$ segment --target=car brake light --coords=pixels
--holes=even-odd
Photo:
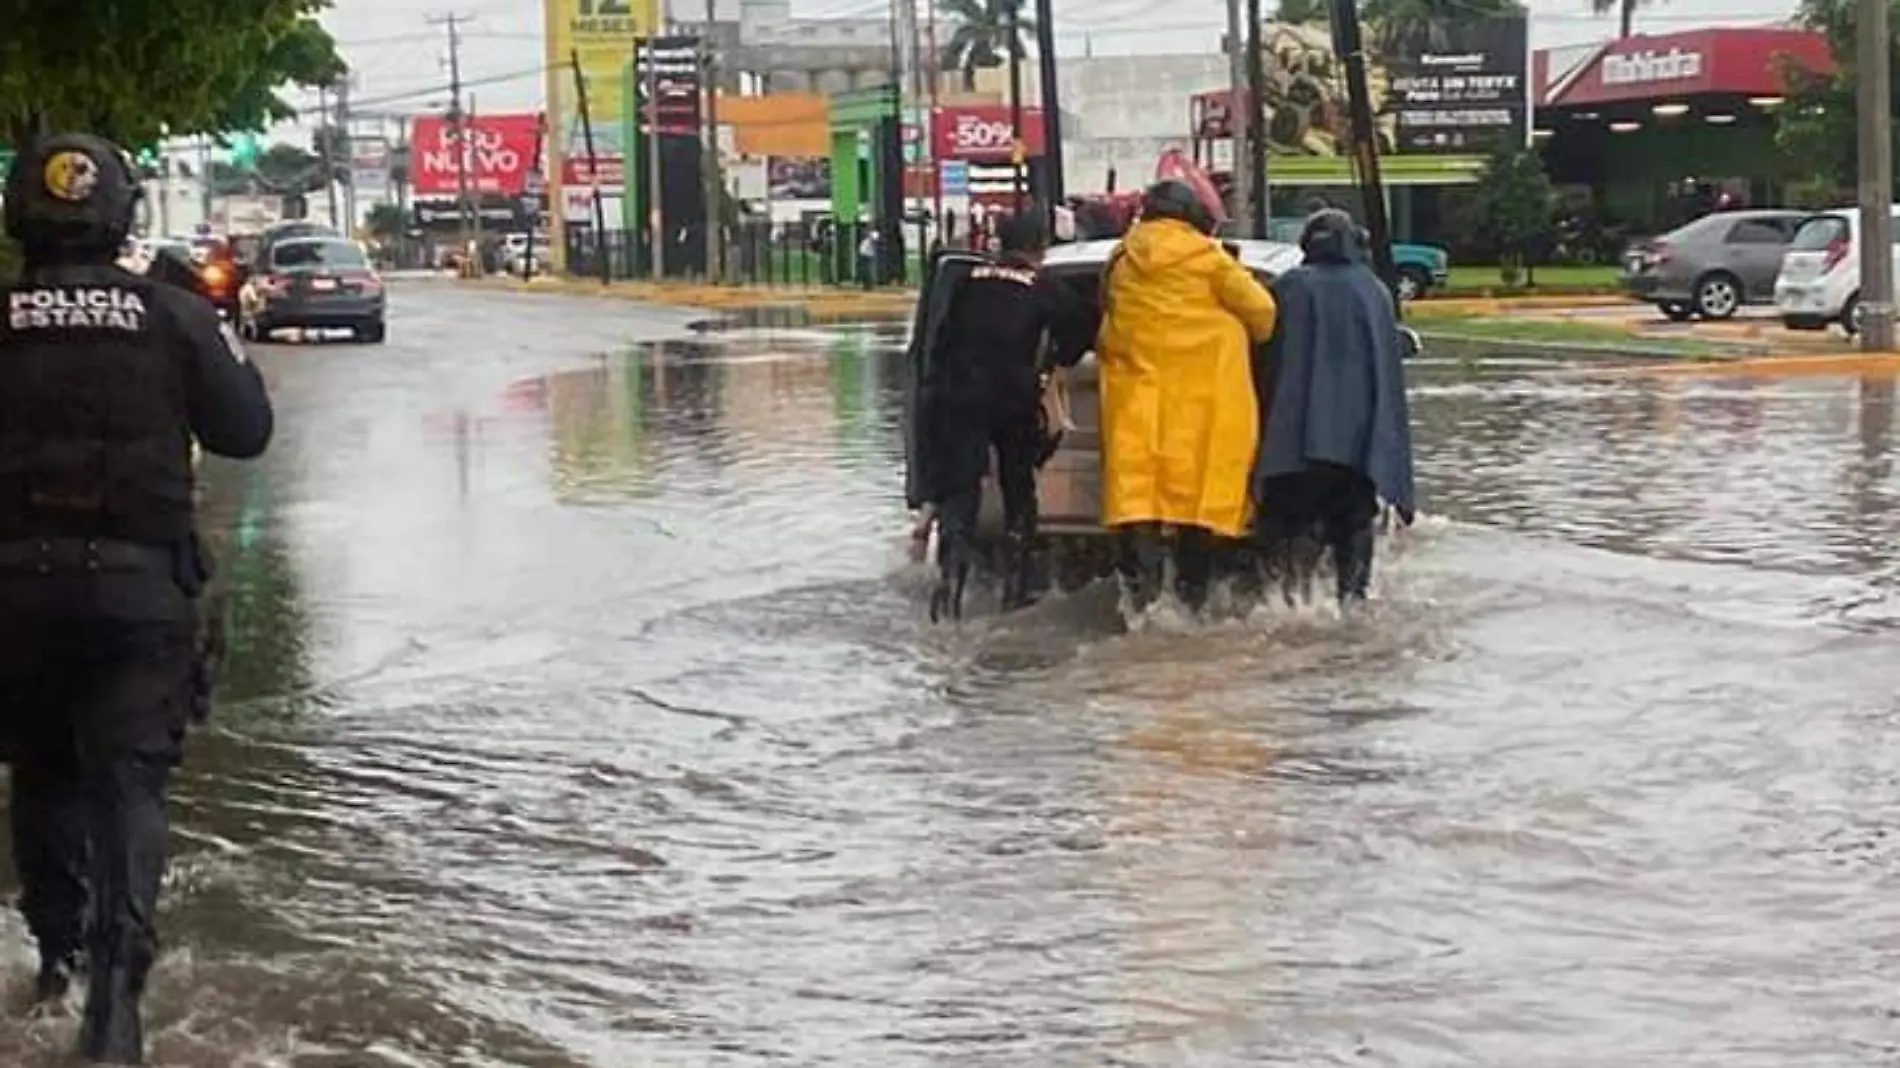
[[[274,293],[279,293],[287,291],[289,287],[289,279],[283,276],[273,275],[267,275],[261,281],[261,288],[267,292]]]
[[[374,274],[360,279],[359,284],[362,292],[371,294],[380,292],[383,288],[383,281]]]
[[[1849,242],[1844,238],[1837,237],[1828,243],[1823,263],[1823,274],[1830,272],[1846,259],[1849,249]]]

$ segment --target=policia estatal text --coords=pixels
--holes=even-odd
[[[1002,565],[1005,607],[1016,607],[1027,598],[1027,556],[1037,531],[1036,470],[1053,452],[1053,429],[1046,425],[1042,400],[1045,374],[1052,365],[1073,366],[1088,348],[1087,329],[1068,290],[1038,269],[1049,241],[1038,217],[1018,214],[999,226],[1001,249],[997,257],[947,262],[930,295],[922,396],[929,492],[939,514],[941,580],[931,599],[931,619],[959,616],[972,559],[983,477],[989,469],[992,450],[1003,502],[1005,535]],[[1051,360],[1043,361],[1045,337],[1051,341]]]
[[[59,999],[78,975],[87,983],[80,1052],[93,1063],[143,1064],[140,998],[157,950],[155,918],[168,838],[167,791],[192,714],[207,696],[197,655],[197,601],[210,572],[194,530],[192,443],[229,458],[257,457],[272,438],[273,416],[264,385],[203,298],[131,273],[115,265],[140,199],[138,182],[124,152],[93,136],[47,137],[21,151],[6,181],[5,229],[23,247],[25,267],[19,280],[0,289],[0,754],[11,767],[11,829],[26,921],[39,946],[41,999]]]

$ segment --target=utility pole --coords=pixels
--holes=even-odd
[[[944,215],[942,162],[937,153],[939,110],[939,99],[943,66],[938,41],[936,3],[931,3],[928,8],[927,45],[930,59],[927,68],[929,79],[929,119],[923,131],[930,156],[933,177],[932,200],[932,230],[936,243],[943,244],[947,242]],[[927,258],[929,251],[927,247],[924,252]]]
[[[466,255],[476,240],[467,165],[469,157],[467,115],[463,108],[461,70],[459,62],[460,27],[470,19],[466,16],[450,13],[427,18],[428,24],[445,26],[448,34],[451,99],[449,115],[457,150],[456,155],[462,247]]]
[[[666,248],[668,235],[664,214],[661,138],[658,73],[660,40],[656,31],[646,39],[645,64],[643,82],[646,97],[645,108],[648,126],[647,149],[648,156],[647,201],[652,239],[651,269],[654,280],[664,279],[666,272]]]
[[[346,71],[336,90],[336,129],[326,145],[327,151],[340,137],[344,158],[341,168],[346,177],[343,187],[345,225],[339,228],[347,236],[354,235],[357,225],[357,209],[354,160],[354,142],[349,105],[350,89],[354,74]],[[329,167],[333,178],[339,168]]]
[[[1261,0],[1246,0],[1246,26],[1244,36],[1246,44],[1247,113],[1249,186],[1252,198],[1249,210],[1254,237],[1265,241],[1270,235],[1270,199],[1268,177],[1268,129],[1265,106],[1265,55],[1262,34],[1263,17]]]
[[[330,224],[334,228],[340,219],[332,148],[334,127],[332,122],[331,99],[328,86],[319,86],[320,122],[318,132],[318,144],[321,173],[326,193]]]
[[[1243,31],[1244,22],[1243,7],[1247,0],[1227,0],[1229,50],[1231,59],[1231,85],[1228,123],[1231,140],[1232,216],[1242,234],[1252,234],[1250,218],[1253,201],[1251,189],[1252,157],[1250,146],[1251,84],[1247,54],[1253,35]]]
[[[1044,162],[1048,233],[1053,237],[1058,207],[1064,198],[1064,155],[1052,0],[1036,0],[1036,27],[1039,73],[1039,90],[1045,146]]]
[[[208,225],[211,220],[213,196],[213,182],[211,148],[211,139],[209,135],[201,135],[198,139],[198,161],[201,192],[201,217]]]
[[[1021,51],[1019,15],[1021,0],[1014,0],[1009,8],[1006,26],[1007,44],[1009,49],[1008,84],[1012,135],[1012,212],[1019,215],[1024,211],[1026,198],[1025,179],[1027,157],[1023,128]]]
[[[705,9],[706,24],[701,39],[701,66],[705,104],[705,150],[703,168],[705,207],[705,270],[708,280],[723,281],[723,183],[718,131],[718,104],[719,84],[716,54],[712,40],[716,16],[714,0],[706,0]]]
[[[1892,204],[1893,194],[1891,51],[1888,0],[1859,0],[1857,46],[1858,129],[1861,295],[1861,348],[1870,352],[1892,351],[1895,344]]]

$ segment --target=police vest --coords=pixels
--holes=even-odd
[[[86,537],[160,544],[177,543],[191,533],[193,483],[185,364],[168,349],[174,333],[152,283],[106,268],[86,270],[74,268],[0,289],[0,528],[0,542],[49,537]]]

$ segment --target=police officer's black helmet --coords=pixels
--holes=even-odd
[[[107,140],[86,134],[62,134],[39,139],[16,157],[5,184],[4,224],[7,235],[25,246],[29,255],[96,256],[107,260],[116,257],[131,231],[143,190],[128,154]]]
[[[1186,222],[1205,234],[1212,235],[1218,225],[1213,212],[1204,204],[1191,185],[1177,179],[1167,179],[1154,183],[1145,191],[1141,207],[1141,218],[1146,219],[1167,218]]]

